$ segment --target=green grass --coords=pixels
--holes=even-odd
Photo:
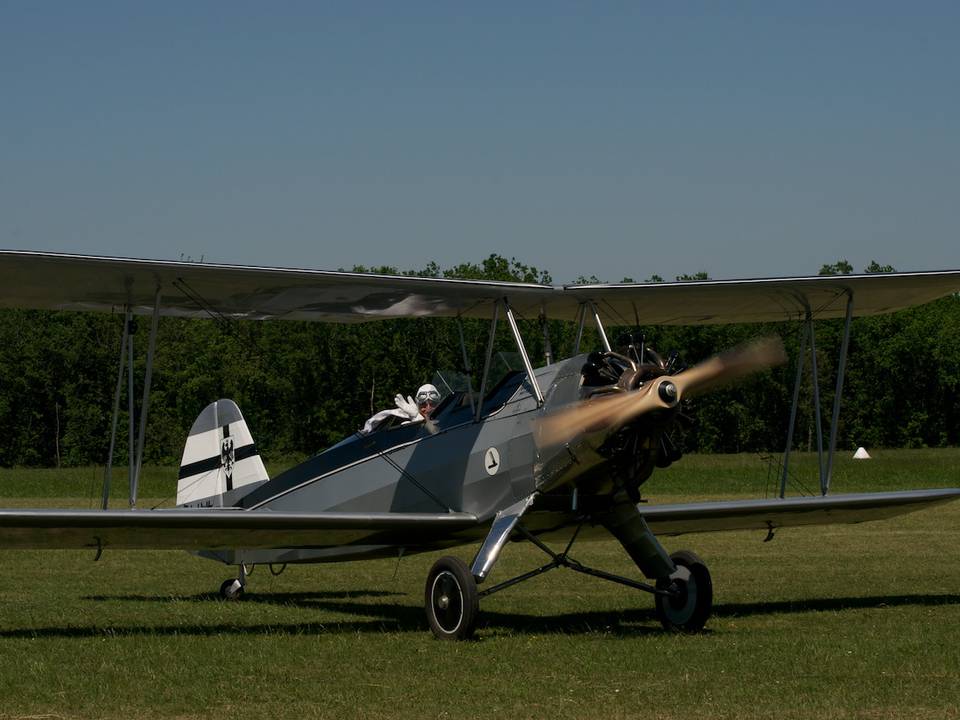
[[[103,466],[64,468],[0,468],[0,498],[70,498],[73,505],[80,507],[99,507],[102,499],[105,470]],[[172,507],[175,503],[178,469],[174,467],[156,466],[143,466],[138,488],[138,496],[145,499],[141,505],[162,503],[166,507]],[[112,467],[110,505],[115,508],[127,507],[129,495],[128,470],[126,465]],[[267,469],[272,477],[296,463],[290,461],[279,465],[268,465]]]
[[[435,641],[425,628],[422,607],[423,581],[436,554],[340,565],[290,567],[277,578],[257,567],[245,602],[222,603],[214,595],[230,569],[177,552],[108,552],[96,564],[90,551],[0,552],[0,717],[402,717],[901,718],[960,718],[960,501],[884,523],[781,530],[772,543],[762,543],[763,533],[739,532],[666,539],[668,549],[692,548],[710,565],[715,585],[715,613],[703,635],[682,638],[661,632],[646,594],[559,570],[483,600],[478,640],[457,645]],[[870,464],[837,459],[835,491],[960,485],[960,451],[881,451]],[[645,489],[658,501],[680,501],[685,497],[757,495],[766,471],[753,456],[692,456],[652,479]],[[3,505],[84,505],[93,468],[56,474],[19,470],[0,472],[0,492],[10,497]],[[578,559],[615,572],[637,575],[619,546],[610,541],[578,545]],[[492,578],[502,579],[541,563],[543,556],[524,543],[508,546]],[[145,486],[155,498],[165,497],[174,471],[150,469]],[[808,455],[797,460],[814,471]],[[456,553],[468,560],[473,547]]]

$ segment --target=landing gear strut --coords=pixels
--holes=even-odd
[[[581,573],[644,591],[654,595],[657,616],[664,628],[673,632],[693,634],[702,630],[712,611],[712,581],[707,567],[699,557],[690,551],[679,551],[669,557],[676,569],[670,576],[656,581],[656,586],[586,566],[568,555],[579,531],[578,527],[564,550],[559,553],[553,551],[521,524],[517,523],[511,527],[551,557],[551,562],[478,592],[477,578],[468,566],[458,558],[447,556],[439,559],[428,574],[425,590],[425,607],[430,629],[437,638],[448,640],[463,640],[473,636],[479,613],[479,599],[554,569],[562,567]]]

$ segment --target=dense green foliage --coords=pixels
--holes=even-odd
[[[239,404],[267,461],[320,450],[357,428],[373,410],[390,406],[395,392],[410,393],[440,368],[463,368],[457,323],[446,320],[397,320],[351,325],[284,322],[237,322],[227,326],[211,321],[164,318],[160,323],[145,454],[146,462],[171,463],[178,459],[186,433],[200,409],[216,398],[231,397]],[[0,313],[0,465],[53,466],[103,463],[107,457],[122,324],[121,316],[7,310]],[[924,447],[960,444],[960,413],[955,402],[960,383],[960,296],[951,296],[918,308],[886,316],[854,320],[838,446]],[[677,349],[690,364],[754,336],[773,333],[782,336],[792,357],[787,365],[696,400],[688,412],[695,419],[683,440],[686,450],[721,452],[782,449],[785,439],[800,331],[796,323],[768,326],[643,327],[648,343],[664,353]],[[548,272],[494,255],[479,264],[467,263],[444,271],[432,264],[415,275],[551,282]],[[817,356],[827,433],[842,329],[840,321],[817,322]],[[802,449],[815,448],[812,388],[808,378],[802,388],[795,442]],[[482,364],[489,323],[465,320],[463,330],[475,378]],[[552,351],[561,357],[571,351],[575,329],[571,323],[549,322]],[[539,321],[529,317],[521,323],[531,356],[542,361],[546,349]],[[127,453],[127,396],[123,391],[115,462],[123,464]],[[136,339],[137,377],[143,378],[147,323],[141,319]],[[513,345],[502,322],[497,343],[506,351]],[[849,262],[825,265],[822,272],[850,272]],[[586,332],[583,348],[596,347],[596,337]],[[873,263],[868,271],[885,271],[891,268]],[[611,337],[631,328],[607,329]],[[369,268],[378,272],[396,272],[396,268]],[[134,393],[138,413],[141,388]],[[700,279],[705,273],[677,279]]]

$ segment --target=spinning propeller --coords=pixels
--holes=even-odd
[[[683,398],[700,393],[719,385],[785,362],[786,358],[781,341],[777,338],[767,338],[754,341],[729,350],[675,375],[663,375],[650,380],[637,390],[608,395],[580,402],[546,416],[535,423],[535,437],[539,446],[543,447],[561,444],[582,433],[615,429],[648,412],[675,408]]]

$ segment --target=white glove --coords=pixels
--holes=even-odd
[[[395,397],[395,403],[398,409],[404,413],[411,421],[421,418],[420,413],[417,405],[410,396],[407,396],[405,400],[402,395],[398,394]]]

